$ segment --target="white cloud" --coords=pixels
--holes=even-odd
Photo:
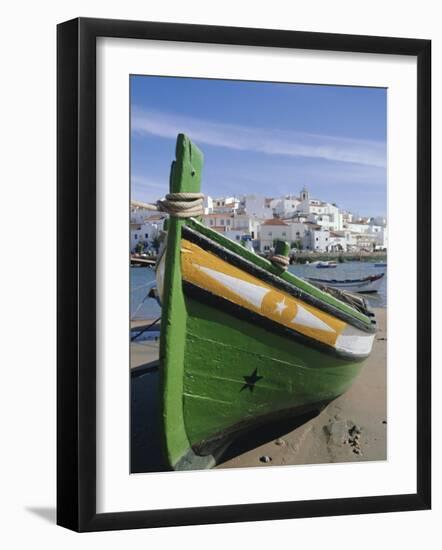
[[[131,184],[132,188],[153,188],[163,190],[167,190],[169,183],[168,181],[163,183],[159,181],[148,178],[144,176],[132,175],[131,178]]]
[[[134,200],[140,200],[148,202],[154,202],[163,197],[168,191],[169,183],[166,179],[164,183],[147,177],[135,174],[131,176],[131,198]]]
[[[151,111],[134,108],[132,112],[132,130],[137,133],[145,133],[162,137],[174,139],[178,133],[187,133],[195,143],[224,147],[231,149],[251,151],[274,155],[282,155],[292,157],[303,157],[380,167],[386,167],[386,143],[381,141],[363,140],[285,131],[276,129],[272,130],[235,125],[156,111]]]

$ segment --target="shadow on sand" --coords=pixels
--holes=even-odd
[[[237,456],[252,450],[262,445],[279,438],[298,428],[318,415],[320,411],[316,410],[305,414],[294,417],[276,421],[248,430],[247,434],[240,436],[231,443],[218,459],[218,466],[222,468],[222,463],[227,461]]]
[[[159,404],[159,374],[157,369],[148,368],[153,364],[141,366],[131,377],[131,473],[142,473],[167,471],[160,446],[160,425],[158,416]],[[221,468],[223,462],[285,435],[318,415],[319,411],[315,410],[306,414],[285,418],[250,429],[236,438],[218,457],[217,463]]]

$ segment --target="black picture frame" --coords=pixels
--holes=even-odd
[[[57,523],[76,532],[281,519],[430,509],[431,503],[431,340],[430,320],[431,234],[431,40],[334,34],[182,24],[79,18],[57,25],[58,61],[57,92],[58,226],[57,301],[58,345],[57,360]],[[417,184],[420,191],[417,195],[417,358],[417,493],[367,497],[234,505],[108,513],[96,513],[96,172],[96,41],[97,37],[108,37],[286,48],[415,56],[417,60]]]

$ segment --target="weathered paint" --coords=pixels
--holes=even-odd
[[[231,265],[213,254],[202,249],[195,244],[183,239],[181,244],[182,270],[183,279],[218,296],[251,310],[280,324],[284,325],[320,342],[333,346],[346,324],[326,313],[299,300],[288,294],[276,289],[269,284]]]
[[[375,328],[372,323],[368,324],[356,318],[350,313],[340,310],[305,291],[287,282],[280,277],[265,269],[257,265],[235,252],[231,251],[186,225],[184,225],[182,233],[183,237],[193,242],[202,248],[215,254],[229,263],[269,283],[276,288],[283,290],[289,294],[299,298],[305,302],[331,314],[335,317],[344,321],[366,332],[374,332]],[[346,300],[350,300],[350,296],[346,296]],[[279,268],[281,273],[285,272]],[[330,290],[326,293],[330,294]],[[337,292],[333,289],[333,293]]]
[[[330,305],[363,322],[369,327],[371,324],[371,319],[367,316],[306,281],[288,271],[282,272],[280,268],[275,266],[268,260],[246,249],[236,242],[223,236],[223,235],[212,230],[197,220],[191,219],[186,222],[190,227],[229,250],[240,255],[253,264],[264,269],[270,273],[278,276],[295,287],[320,300],[324,303]]]
[[[201,441],[209,441],[224,431],[229,431],[247,421],[256,423],[265,422],[268,415],[331,400],[346,391],[358,373],[362,365],[361,361],[350,361],[326,354],[288,338],[268,331],[254,324],[242,320],[221,310],[215,310],[204,303],[186,297],[188,313],[187,342],[185,353],[184,414],[187,434],[192,445],[201,445]],[[252,391],[244,387],[247,378],[255,372],[260,377]]]
[[[297,318],[296,330],[323,345],[334,343],[343,335],[347,336],[349,325],[325,311],[301,302],[292,295],[274,287],[267,281],[247,272],[183,237],[183,228],[187,224],[232,251],[241,254],[276,276],[281,271],[241,246],[214,233],[194,219],[183,221],[171,217],[168,225],[167,248],[158,268],[158,275],[164,272],[160,348],[163,439],[168,464],[174,469],[204,468],[214,465],[212,450],[223,445],[234,432],[250,422],[262,422],[275,414],[312,407],[319,402],[326,402],[346,391],[361,368],[361,360],[329,354],[300,340],[259,325],[223,309],[214,307],[206,295],[216,297],[270,321],[283,327],[293,318]],[[171,167],[170,192],[199,192],[203,154],[184,136],[180,135],[177,140],[176,161]],[[350,316],[365,323],[365,316],[297,278],[285,273],[279,277],[308,293],[330,302]],[[191,295],[186,284],[197,290]]]
[[[289,243],[286,241],[281,240],[277,240],[275,246],[275,254],[288,257],[290,249]]]
[[[162,398],[161,405],[162,433],[166,458],[172,467],[180,460],[190,447],[184,424],[183,413],[183,394],[184,354],[186,342],[186,335],[187,313],[183,295],[180,265],[180,251],[182,220],[171,217],[168,223],[167,248],[165,252],[164,263],[164,287],[168,292],[163,292],[160,346],[160,358],[161,372],[160,385]],[[192,144],[188,138],[181,134],[177,138],[176,151],[176,161],[172,163],[170,178],[170,192],[200,192],[201,171],[203,162],[203,156],[196,146]]]

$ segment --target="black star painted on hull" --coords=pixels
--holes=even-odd
[[[246,383],[243,385],[240,391],[242,391],[246,389],[249,389],[251,393],[252,392],[253,392],[255,385],[259,380],[263,378],[263,377],[258,375],[257,373],[257,369],[255,369],[251,375],[247,376],[243,376],[244,379]]]

